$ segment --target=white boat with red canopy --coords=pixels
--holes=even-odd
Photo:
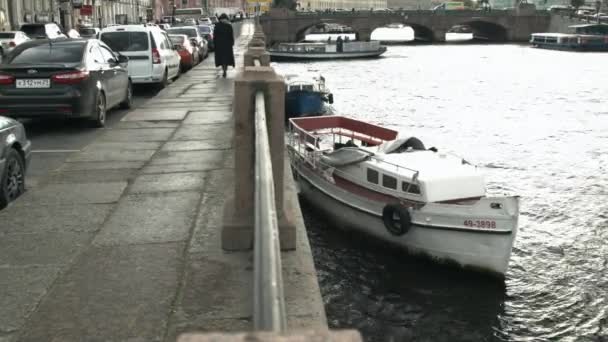
[[[291,118],[288,147],[293,170],[303,196],[328,214],[341,226],[358,230],[402,247],[414,254],[421,254],[442,261],[503,276],[507,269],[514,240],[516,235],[519,210],[519,196],[487,197],[484,176],[480,169],[461,158],[441,152],[434,148],[426,149],[421,141],[414,137],[399,137],[396,131],[341,116]]]

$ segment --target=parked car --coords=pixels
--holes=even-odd
[[[0,116],[0,209],[5,207],[21,195],[25,190],[25,177],[31,154],[31,142],[27,139],[25,130],[22,124],[15,120],[6,117]]]
[[[180,27],[173,27],[167,30],[167,33],[172,34],[187,35],[191,42],[199,48],[199,56],[202,61],[208,54],[208,47],[206,41],[203,37],[199,32],[197,26],[184,26]]]
[[[50,39],[67,38],[60,27],[55,23],[29,23],[21,25],[20,31],[24,32],[27,36],[33,39]]]
[[[168,29],[172,26],[171,25],[166,23],[160,23],[162,24],[158,24],[158,25],[161,29],[166,31]]]
[[[214,24],[211,18],[207,17],[203,17],[198,20],[198,25],[212,25]]]
[[[24,33],[20,31],[9,31],[7,32],[0,32],[0,55],[4,55],[11,51],[17,46],[26,41],[31,39]]]
[[[207,25],[198,25],[197,28],[199,32],[207,42],[208,44],[208,48],[210,51],[214,51],[213,29],[213,27],[208,25]]]
[[[0,66],[0,114],[11,117],[51,117],[88,118],[95,128],[104,126],[107,110],[118,105],[124,108],[130,108],[132,104],[132,89],[127,70],[128,58],[115,53],[105,44],[95,39],[66,39],[57,41],[43,40],[35,40],[24,43],[15,48],[6,58]]]
[[[70,29],[67,33],[68,38],[72,38],[73,39],[77,38],[81,38],[80,34],[77,30],[73,29]]]
[[[95,27],[80,27],[78,31],[81,37],[84,38],[98,38],[98,34],[100,31],[100,29]]]
[[[180,72],[180,57],[178,53],[174,48],[166,32],[158,27],[154,26],[138,25],[121,25],[102,29],[99,35],[100,40],[107,44],[111,49],[129,57],[128,71],[133,84],[155,84],[162,88],[168,84],[169,80],[177,78]]]
[[[182,73],[183,72],[187,71],[200,62],[200,56],[199,58],[198,48],[193,45],[186,35],[169,35],[170,38],[180,56],[181,60],[180,65]]]

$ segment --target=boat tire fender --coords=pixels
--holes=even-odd
[[[382,216],[384,224],[387,230],[392,234],[396,236],[400,236],[406,234],[411,227],[411,217],[407,208],[397,204],[387,204],[383,210]],[[395,220],[395,214],[398,217]]]

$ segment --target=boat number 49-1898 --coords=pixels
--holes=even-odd
[[[464,226],[470,227],[481,228],[491,229],[492,228],[496,228],[496,223],[495,221],[475,220],[476,221],[470,220],[465,220],[464,222]]]

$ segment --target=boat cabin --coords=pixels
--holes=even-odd
[[[290,118],[290,128],[289,145],[314,169],[331,170],[334,182],[352,192],[362,188],[372,190],[380,196],[389,196],[420,203],[435,202],[455,202],[469,200],[476,200],[485,195],[485,181],[483,175],[476,167],[465,162],[462,158],[445,153],[439,153],[434,149],[426,149],[423,143],[415,137],[398,137],[398,132],[371,124],[340,116],[321,116],[323,117]]]
[[[568,27],[571,29],[577,34],[586,35],[608,35],[608,24],[584,24],[580,25],[575,25]]]

